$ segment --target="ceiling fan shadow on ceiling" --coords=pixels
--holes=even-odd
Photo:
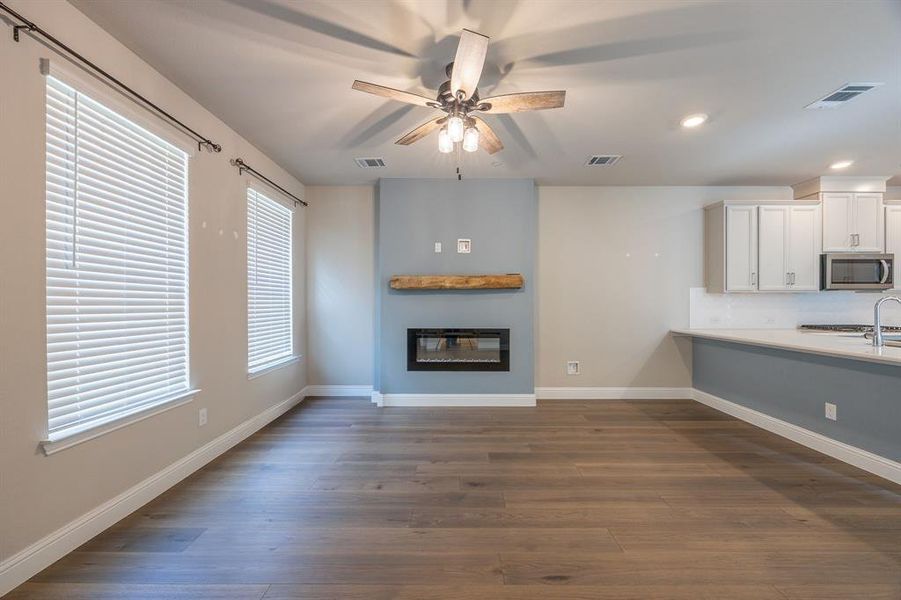
[[[476,32],[464,29],[458,45],[454,61],[446,66],[445,72],[449,79],[440,86],[434,99],[414,93],[357,80],[352,85],[353,89],[409,104],[440,110],[444,114],[424,123],[398,139],[395,143],[399,145],[411,145],[438,129],[438,146],[441,153],[451,153],[459,142],[465,152],[474,152],[481,147],[491,155],[503,149],[503,144],[493,130],[477,113],[492,114],[503,114],[564,107],[566,92],[562,90],[514,93],[484,98],[479,98],[478,87],[486,59],[489,38]]]

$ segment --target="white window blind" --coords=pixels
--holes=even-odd
[[[46,97],[47,346],[49,439],[56,440],[146,411],[184,395],[188,391],[187,180],[187,154],[58,79],[47,76]]]
[[[248,259],[248,370],[251,375],[293,358],[292,305],[292,210],[252,188],[248,188],[248,233],[247,237]]]

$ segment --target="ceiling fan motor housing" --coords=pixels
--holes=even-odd
[[[447,80],[439,86],[437,100],[441,105],[444,111],[451,112],[457,104],[462,112],[467,112],[476,108],[479,103],[479,97],[478,90],[474,91],[468,100],[462,101],[458,101],[451,89],[451,81]],[[449,77],[452,69],[453,63],[449,63],[446,69]]]

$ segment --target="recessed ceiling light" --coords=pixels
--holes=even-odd
[[[708,115],[702,113],[690,115],[682,119],[681,123],[682,127],[687,128],[694,128],[699,126],[705,123],[708,119]]]
[[[831,164],[830,168],[834,170],[841,170],[850,167],[855,162],[852,160],[841,160],[843,161],[838,161]]]

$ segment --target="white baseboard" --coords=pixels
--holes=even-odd
[[[901,463],[889,459],[833,439],[790,423],[699,390],[693,389],[694,400],[744,421],[844,462],[901,485]]]
[[[389,407],[536,407],[536,394],[381,394],[377,392],[373,394],[373,402],[380,406]]]
[[[300,392],[246,421],[122,493],[95,508],[0,563],[0,596],[4,595],[42,570],[150,501],[286,412],[301,402],[308,395],[305,388]]]
[[[543,400],[569,399],[578,400],[626,400],[657,399],[692,399],[692,388],[658,387],[540,387],[535,389],[537,398]]]
[[[371,385],[310,385],[305,388],[306,395],[309,397],[370,397],[373,390]]]

